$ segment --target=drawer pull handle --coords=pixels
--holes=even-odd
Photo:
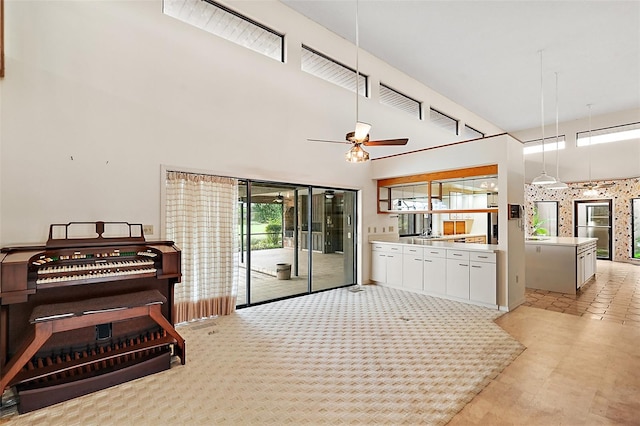
[[[431,263],[434,261],[425,259],[424,261],[427,262]]]
[[[454,256],[462,256],[462,254],[457,253],[453,253]]]
[[[459,264],[459,266],[469,267],[468,266],[470,265],[466,264]]]
[[[473,265],[471,266],[474,268],[481,268],[481,266]]]
[[[487,256],[478,256],[478,258],[488,259],[487,258],[489,257]]]

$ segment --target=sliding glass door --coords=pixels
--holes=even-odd
[[[246,306],[332,288],[355,284],[355,242],[356,191],[300,186],[283,183],[241,181],[237,206],[239,219],[240,275],[237,306]]]
[[[312,252],[312,290],[317,291],[355,283],[354,241],[355,231],[354,223],[355,215],[355,193],[351,191],[344,191],[318,188],[313,190],[312,201],[312,237],[315,243]]]

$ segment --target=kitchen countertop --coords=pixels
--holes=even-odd
[[[494,252],[498,251],[498,245],[471,243],[459,243],[414,237],[397,237],[393,238],[382,238],[378,239],[374,238],[370,239],[369,243],[374,244],[398,244],[410,246],[415,246],[415,245],[435,247],[449,249],[457,249],[469,251],[487,251]],[[466,234],[470,236],[475,234]]]
[[[539,237],[525,237],[525,244],[529,244],[538,245],[542,244],[547,245],[572,246],[575,247],[590,242],[597,241],[597,238],[581,237],[546,237],[543,236]]]

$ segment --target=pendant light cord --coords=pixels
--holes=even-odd
[[[556,178],[558,182],[561,182],[559,175],[559,115],[558,80],[558,72],[555,72],[555,95],[556,117]]]
[[[587,148],[588,152],[587,161],[589,161],[589,185],[593,186],[593,182],[591,182],[591,104],[587,104],[587,108],[589,108],[589,145]]]
[[[359,102],[359,46],[359,37],[358,12],[359,4],[358,0],[356,0],[355,26],[356,50],[356,76],[355,85],[356,107],[356,124],[359,119],[359,110],[358,106]]]
[[[541,116],[542,144],[542,166],[543,174],[546,174],[545,149],[545,144],[544,121],[544,103],[543,72],[543,63],[542,50],[540,50],[540,84],[541,92],[540,90],[541,110]]]

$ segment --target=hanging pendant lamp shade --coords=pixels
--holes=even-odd
[[[558,74],[556,71],[555,75],[556,79],[556,91],[555,95],[556,113],[556,175],[557,177],[555,182],[545,186],[550,189],[562,190],[568,188],[568,185],[560,180],[559,175],[559,118],[558,85]]]
[[[542,55],[542,51],[540,51],[540,87],[541,91],[540,95],[541,105],[541,118],[542,140],[542,157],[543,169],[541,174],[532,180],[531,184],[536,185],[547,185],[555,183],[556,179],[546,173],[545,152],[544,120],[544,108],[543,85],[543,78]]]

